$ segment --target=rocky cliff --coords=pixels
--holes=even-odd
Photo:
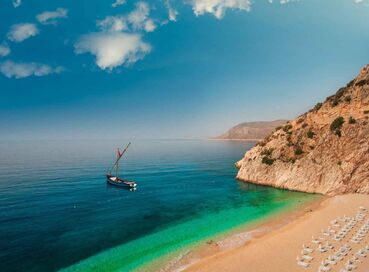
[[[324,103],[319,103],[308,112],[278,128],[270,135],[246,153],[243,159],[235,164],[239,169],[237,178],[244,181],[286,189],[332,195],[357,192],[369,194],[369,65],[362,69],[359,75],[344,87],[339,89],[335,95],[328,97]]]
[[[228,130],[226,133],[215,138],[215,139],[236,140],[249,140],[262,139],[269,135],[275,128],[284,124],[288,121],[286,120],[277,120],[273,121],[267,121],[245,122],[237,125]]]

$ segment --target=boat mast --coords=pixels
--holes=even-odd
[[[108,173],[112,173],[111,172],[115,166],[116,170],[116,176],[118,179],[118,170],[119,166],[118,165],[119,161],[122,157],[125,152],[126,152],[129,147],[131,143],[130,142],[122,152],[119,151],[119,147],[117,150],[117,158],[115,162],[111,168],[110,169]]]
[[[118,169],[119,165],[118,167],[119,163],[120,156],[119,147],[117,150],[117,155],[116,170],[116,178],[118,182]]]

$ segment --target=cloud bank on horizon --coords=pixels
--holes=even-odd
[[[89,54],[94,57],[96,66],[103,70],[111,71],[120,66],[130,66],[142,59],[152,51],[152,46],[145,40],[145,36],[159,29],[170,22],[176,22],[180,14],[174,3],[170,0],[163,0],[162,8],[166,10],[166,18],[154,18],[151,13],[152,8],[157,9],[157,6],[152,6],[146,1],[137,1],[128,13],[126,0],[116,0],[109,4],[114,11],[124,6],[125,12],[106,16],[101,19],[96,19],[95,24],[96,30],[92,32],[80,33],[79,37],[74,41],[74,52],[77,56],[81,54]],[[68,9],[59,7],[54,10],[45,11],[35,16],[35,22],[21,22],[11,25],[5,38],[11,43],[25,43],[29,39],[41,35],[41,28],[50,25],[58,26],[59,20],[68,18]],[[196,17],[208,14],[221,21],[229,11],[248,12],[252,10],[253,1],[249,0],[192,0],[182,2],[191,6],[193,13]],[[16,62],[8,59],[0,64],[0,71],[5,77],[18,79],[30,76],[44,76],[49,74],[62,72],[61,66],[54,68],[46,64],[36,62]],[[12,50],[10,45],[4,40],[0,45],[0,58],[7,58],[12,51],[12,56],[17,53]],[[267,0],[271,4],[276,3],[285,4],[304,0]],[[22,8],[23,0],[11,0],[12,5],[18,9]],[[350,0],[357,4],[369,3],[367,0]]]

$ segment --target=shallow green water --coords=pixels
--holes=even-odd
[[[106,251],[101,253],[65,270],[68,271],[128,271],[141,269],[150,270],[150,262],[166,255],[175,253],[180,254],[180,251],[186,248],[190,248],[203,241],[229,232],[238,227],[264,220],[271,216],[276,215],[280,213],[287,212],[306,203],[318,198],[318,196],[301,193],[278,190],[264,187],[262,193],[264,196],[259,195],[260,191],[246,203],[233,206],[225,205],[224,209],[214,212],[200,214],[183,222],[178,222],[162,230]],[[253,187],[253,185],[249,185],[246,187]]]

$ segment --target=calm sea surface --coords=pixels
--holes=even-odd
[[[275,211],[310,198],[310,195],[247,184],[234,180],[236,172],[234,164],[253,143],[239,142],[190,141],[134,141],[122,162],[121,172],[124,177],[136,181],[139,185],[137,190],[133,192],[107,185],[104,172],[113,163],[115,148],[124,145],[125,141],[50,141],[0,142],[0,261],[1,271],[56,271],[64,268],[69,271],[131,271],[157,258],[231,229],[256,219],[265,217]]]

